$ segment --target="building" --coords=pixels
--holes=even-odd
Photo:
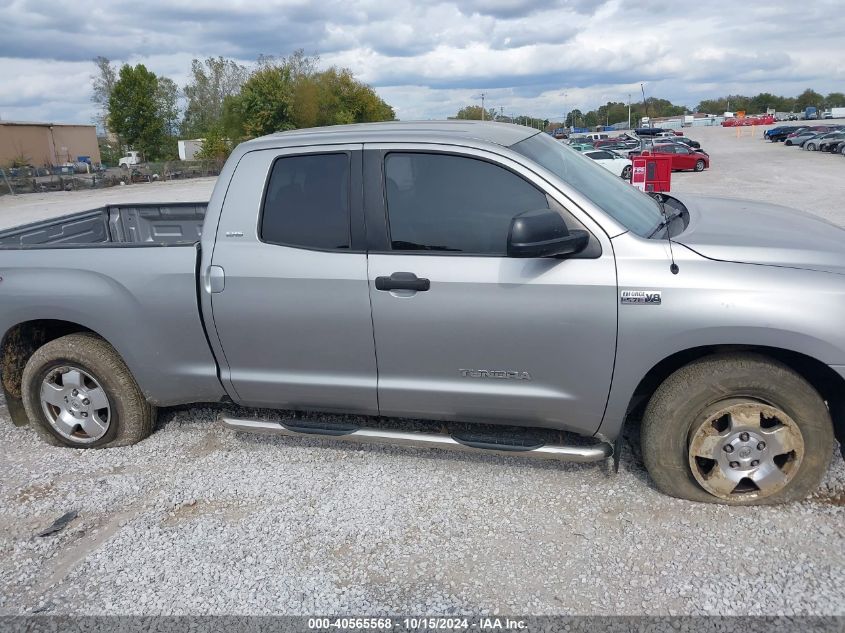
[[[59,165],[87,160],[94,164],[100,164],[101,158],[94,125],[65,124],[4,121],[0,120],[0,166],[6,166],[15,161],[22,161],[35,167]]]
[[[178,153],[180,160],[187,161],[191,161],[196,160],[196,156],[202,150],[204,139],[189,139],[185,140],[178,140],[177,144],[178,148]]]

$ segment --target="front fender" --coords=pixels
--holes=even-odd
[[[778,267],[715,261],[704,258],[684,248],[674,247],[674,256],[679,268],[677,276],[670,272],[671,255],[667,241],[632,240],[627,244],[617,238],[614,242],[621,290],[661,291],[661,304],[619,304],[617,356],[608,403],[598,433],[612,439],[619,433],[632,398],[641,380],[661,361],[686,350],[714,346],[764,347],[802,354],[827,365],[845,365],[845,331],[837,323],[845,308],[845,279],[837,274]]]

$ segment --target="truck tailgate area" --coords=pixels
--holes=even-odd
[[[164,203],[160,204],[139,204],[111,205],[62,217],[29,224],[0,232],[0,247],[53,246],[87,244],[189,244],[199,241],[207,203]]]
[[[199,307],[197,281],[198,245],[147,248],[129,245],[113,248],[83,247],[73,248],[44,248],[0,249],[0,337],[16,325],[44,320],[68,322],[95,332],[111,344],[123,358],[145,395],[155,405],[183,403],[187,394],[199,401],[218,401],[224,392],[217,376],[217,365],[208,344]]]

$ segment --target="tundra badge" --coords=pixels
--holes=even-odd
[[[662,291],[648,290],[622,290],[620,293],[620,304],[659,305],[662,303]]]

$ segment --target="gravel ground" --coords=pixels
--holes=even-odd
[[[653,488],[638,456],[636,429],[629,433],[618,476],[605,464],[579,465],[390,447],[359,447],[322,441],[231,434],[212,422],[221,409],[195,407],[163,410],[155,434],[136,446],[100,452],[45,447],[29,428],[14,428],[0,399],[0,504],[0,613],[183,614],[443,613],[817,615],[845,614],[845,552],[842,525],[845,514],[845,463],[837,454],[817,495],[801,503],[771,508],[730,508],[685,502],[663,496]],[[736,138],[731,130],[692,130],[713,157],[713,170],[700,174],[676,174],[672,184],[678,190],[770,200],[815,211],[845,224],[841,204],[844,160],[762,143],[758,138]],[[34,536],[71,509],[79,513],[66,529],[45,538]],[[209,183],[180,183],[179,195],[200,200]],[[40,212],[75,196],[55,193],[37,202]],[[821,178],[817,191],[795,192],[802,178]],[[164,191],[144,184],[131,191]],[[16,207],[4,200],[0,212]]]

